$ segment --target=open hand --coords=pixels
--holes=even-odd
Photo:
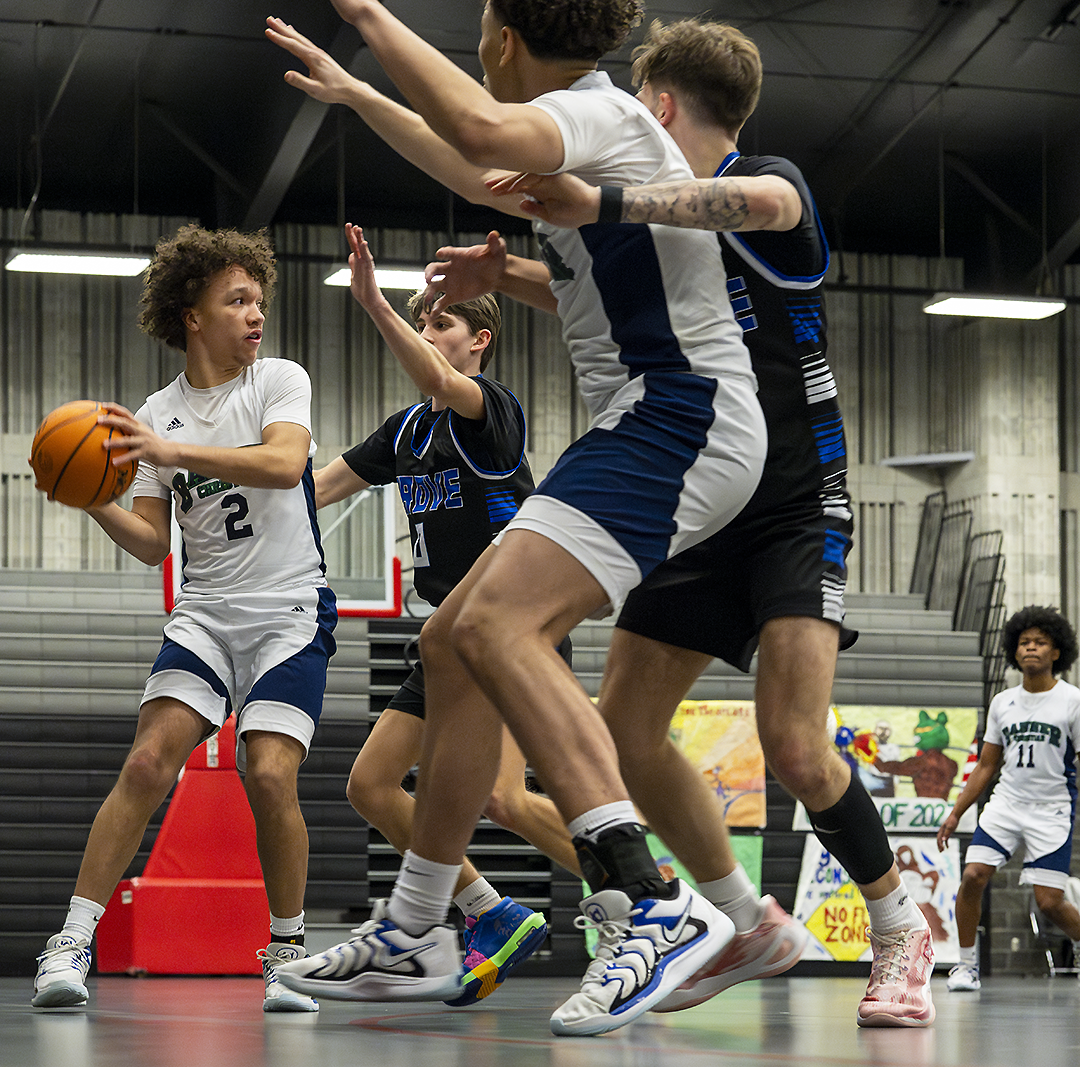
[[[424,296],[426,310],[434,316],[450,305],[473,299],[497,290],[506,268],[507,247],[505,241],[497,231],[490,231],[485,244],[463,247],[448,246],[436,250],[437,260],[428,264],[425,270],[427,285]]]
[[[519,207],[522,212],[562,228],[575,228],[597,222],[600,208],[600,189],[571,174],[541,175],[530,173],[519,173],[489,180],[485,183],[496,196],[518,194],[521,198]]]
[[[300,89],[315,99],[327,103],[341,103],[347,98],[349,87],[357,82],[329,54],[297,31],[294,27],[275,17],[268,17],[265,33],[267,38],[293,55],[308,68],[308,76],[294,70],[287,71],[284,77],[287,84]]]

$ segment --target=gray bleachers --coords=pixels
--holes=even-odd
[[[33,957],[62,920],[91,820],[116,777],[133,735],[142,687],[165,621],[159,575],[153,572],[117,575],[0,571],[0,775],[0,973],[32,973]],[[323,718],[300,779],[301,800],[312,840],[307,905],[310,918],[346,929],[364,915],[369,896],[384,895],[398,866],[394,851],[351,810],[343,796],[349,769],[369,726],[407,671],[401,650],[419,628],[418,620],[341,619],[337,631],[338,651],[330,667]],[[982,687],[976,635],[951,633],[947,613],[923,611],[919,597],[854,595],[849,598],[849,624],[861,632],[857,645],[841,656],[834,694],[835,703],[979,706]],[[485,822],[476,835],[477,855],[505,890],[528,904],[555,912],[554,950],[536,965],[551,974],[580,940],[570,926],[580,885],[511,835]],[[802,846],[790,832],[790,799],[770,779],[763,887],[789,907]],[[598,687],[612,623],[586,623],[575,631],[575,669],[590,694]],[[690,693],[695,699],[751,699],[752,679],[716,661]],[[128,875],[141,873],[165,807],[157,812]]]
[[[848,594],[847,626],[859,631],[859,640],[839,658],[832,700],[839,704],[980,706],[982,701],[982,662],[978,652],[978,634],[952,631],[950,612],[923,610],[921,597],[901,594]],[[611,620],[583,623],[574,633],[574,670],[591,696],[598,690],[611,628]],[[690,699],[753,699],[753,678],[716,659],[703,674],[689,694]]]

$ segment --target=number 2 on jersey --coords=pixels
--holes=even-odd
[[[251,524],[238,525],[241,521],[247,517],[249,510],[248,502],[243,495],[234,493],[223,497],[221,501],[221,507],[225,509],[234,509],[226,516],[225,525],[227,537],[230,541],[254,536]]]

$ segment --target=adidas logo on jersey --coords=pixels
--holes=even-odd
[[[174,417],[166,427],[164,432],[168,432],[176,429],[183,428],[184,424],[178,417]]]
[[[293,613],[307,613],[305,608],[301,606],[294,606],[292,610]]]

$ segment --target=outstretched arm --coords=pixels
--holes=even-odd
[[[428,284],[425,293],[431,312],[436,314],[452,304],[476,298],[487,293],[497,292],[548,313],[557,314],[557,302],[549,287],[550,275],[544,263],[508,254],[505,241],[497,231],[490,231],[484,244],[465,247],[446,246],[436,250],[438,260],[427,265],[425,275]]]
[[[403,24],[377,0],[333,0],[340,15],[360,32],[372,53],[415,110],[437,134],[476,166],[552,173],[562,165],[564,153],[561,135],[555,121],[544,110],[521,103],[503,103],[494,99],[484,87]],[[502,59],[523,46],[519,37],[512,32],[495,45],[502,48]]]
[[[350,75],[326,52],[281,19],[269,17],[266,32],[267,38],[293,55],[308,68],[307,76],[294,69],[285,73],[285,82],[321,102],[347,105],[384,141],[412,164],[470,202],[490,206],[506,214],[525,216],[513,201],[493,195],[484,181],[503,174],[468,162],[453,148],[435,133],[419,115],[375,90],[371,85]]]
[[[370,483],[366,482],[349,467],[343,457],[338,456],[325,467],[313,471],[316,507],[320,509],[337,502],[370,487]]]
[[[560,227],[574,228],[600,221],[602,208],[605,222],[647,223],[718,231],[789,230],[799,222],[804,207],[796,188],[785,179],[771,175],[684,180],[625,188],[591,186],[571,174],[546,175],[520,174],[487,181],[495,196],[519,195],[521,212]]]
[[[483,392],[475,380],[455,369],[433,345],[419,335],[416,329],[396,312],[385,298],[375,281],[373,257],[360,227],[347,223],[346,234],[351,250],[349,261],[352,276],[351,287],[353,295],[372,319],[395,357],[419,389],[442,406],[451,408],[466,419],[482,419],[485,410]]]

